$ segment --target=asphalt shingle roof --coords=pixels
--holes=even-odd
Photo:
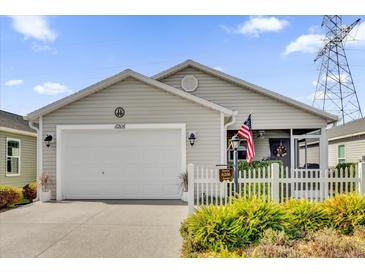
[[[22,116],[12,113],[1,110],[0,111],[0,127],[5,127],[18,130],[26,131],[30,132],[35,133],[35,130],[31,129],[28,124],[28,121],[24,120]]]
[[[358,133],[365,132],[365,118],[361,118],[347,123],[346,124],[334,127],[327,130],[327,134],[329,139],[334,138],[336,138],[349,135],[353,135]]]

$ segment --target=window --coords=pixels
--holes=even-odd
[[[7,155],[6,160],[7,170],[6,175],[9,176],[19,176],[20,174],[20,140],[17,139],[7,138]]]
[[[343,145],[338,145],[338,163],[341,163],[346,161],[345,156],[345,145],[341,144]]]
[[[241,141],[241,142],[237,150],[238,150],[238,160],[246,160],[247,151],[246,144],[244,141]],[[228,156],[230,161],[233,161],[234,156],[233,155],[234,151],[235,150],[231,149],[228,151],[229,155]]]

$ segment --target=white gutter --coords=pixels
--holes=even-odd
[[[227,138],[227,131],[228,127],[235,123],[236,121],[236,116],[238,115],[238,111],[233,111],[232,116],[232,120],[226,124],[224,126],[224,140],[228,139]],[[225,153],[225,158],[227,157],[227,153]],[[228,164],[227,159],[225,159],[228,166]],[[226,151],[226,148],[225,149]]]
[[[0,131],[1,131],[17,134],[29,136],[36,137],[37,135],[36,133],[28,132],[30,131],[19,130],[11,128],[5,127],[0,127]]]
[[[236,122],[236,115],[238,115],[238,111],[233,111],[232,118],[232,120],[226,124],[224,126],[226,132],[227,130],[227,128]]]
[[[41,141],[39,141],[40,135],[40,133],[39,128],[36,127],[33,122],[29,120],[28,123],[29,127],[36,131],[37,133],[37,151],[36,155],[37,159],[36,161],[37,165],[37,170],[36,174],[37,178],[36,177],[37,189],[37,195],[34,201],[36,201],[40,200],[40,191],[41,191],[40,187],[38,183],[38,179],[40,178],[40,150],[39,146],[41,143]]]

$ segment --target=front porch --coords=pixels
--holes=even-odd
[[[269,129],[253,130],[255,150],[255,156],[254,160],[281,160],[284,166],[293,170],[298,169],[328,169],[328,142],[325,128],[309,129]],[[233,150],[230,145],[230,141],[233,135],[237,133],[238,129],[236,130],[227,130],[226,134],[227,160],[228,164],[233,159]],[[246,160],[246,143],[243,139],[238,150],[238,160]],[[314,143],[318,144],[315,153],[311,149],[310,144]]]

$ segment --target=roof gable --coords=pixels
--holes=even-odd
[[[127,69],[127,70],[108,78],[75,93],[59,100],[44,107],[30,113],[25,118],[29,120],[34,120],[43,115],[45,115],[71,103],[104,89],[112,85],[129,77],[131,77],[137,80],[158,88],[191,101],[223,113],[228,116],[232,116],[233,111],[208,101],[202,98],[197,97],[165,84],[131,70]]]
[[[154,79],[160,81],[176,73],[189,67],[191,67],[199,70],[228,82],[251,90],[258,93],[269,97],[282,102],[291,106],[304,110],[322,118],[326,119],[328,123],[337,121],[337,117],[331,114],[320,110],[295,100],[272,91],[263,88],[240,79],[209,67],[196,62],[192,60],[188,60],[171,68],[161,72],[153,76]]]

